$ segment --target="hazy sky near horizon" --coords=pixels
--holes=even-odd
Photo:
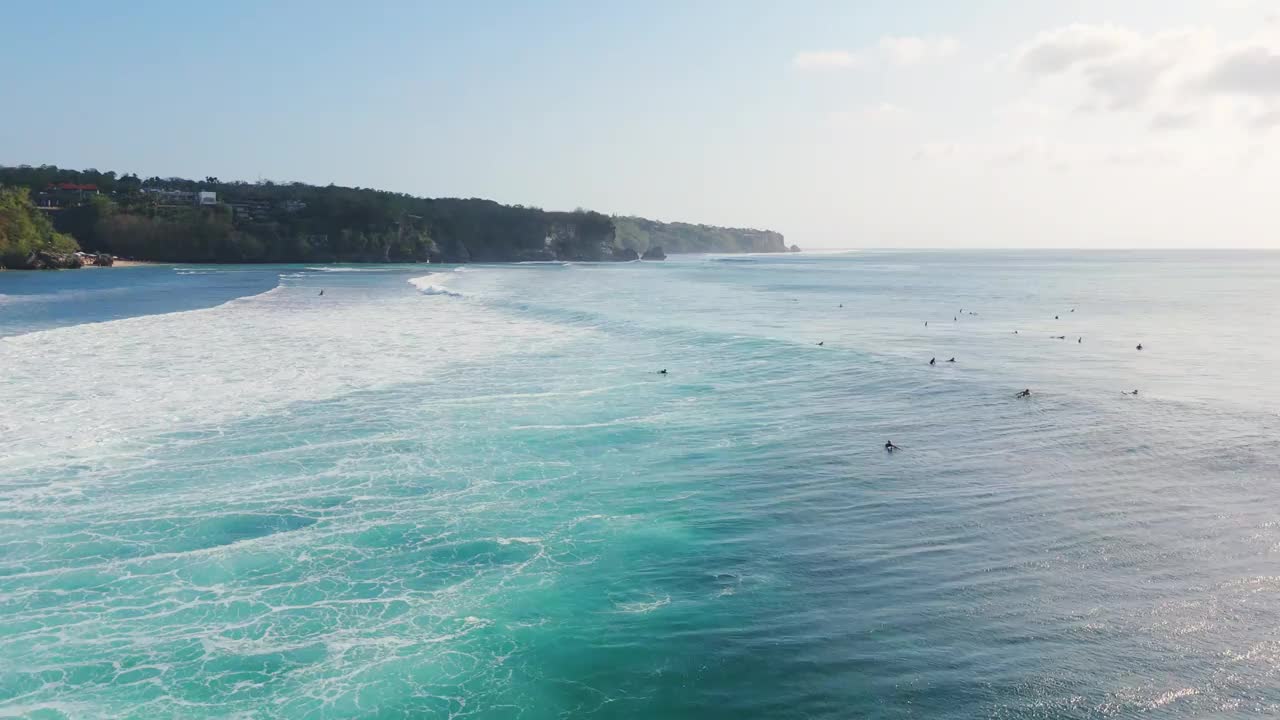
[[[7,4],[1,65],[0,164],[43,163],[154,175],[333,183],[437,196],[475,196],[554,209],[581,207],[661,219],[773,228],[805,247],[1280,247],[1280,0],[1161,0],[764,2],[727,0],[606,3],[549,0],[537,3],[320,2],[98,3],[70,1]]]

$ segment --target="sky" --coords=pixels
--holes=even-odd
[[[304,2],[63,2],[7,4],[0,58],[0,164],[49,164],[151,175],[304,182],[369,187],[433,197],[485,197],[509,203],[778,230],[803,247],[1280,247],[1280,0],[946,0],[618,2]]]

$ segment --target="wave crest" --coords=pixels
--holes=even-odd
[[[425,295],[440,295],[458,298],[467,297],[463,294],[432,282],[437,277],[429,275],[417,278],[413,278],[407,281]]]

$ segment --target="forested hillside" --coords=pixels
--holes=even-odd
[[[48,218],[33,205],[25,188],[0,186],[0,268],[19,267],[28,267],[41,252],[63,254],[75,252],[78,248],[71,236],[57,232]]]
[[[780,233],[682,224],[666,224],[635,218],[614,218],[592,211],[555,212],[479,199],[431,199],[372,189],[290,183],[223,181],[213,177],[197,180],[62,169],[48,166],[0,167],[0,185],[26,189],[57,231],[75,239],[86,250],[139,259],[178,262],[495,262],[541,260],[628,260],[656,246],[671,252],[772,252],[785,250]]]

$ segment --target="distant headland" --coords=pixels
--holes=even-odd
[[[668,253],[764,253],[794,251],[779,232],[659,221],[581,210],[558,212],[479,199],[425,198],[373,189],[291,183],[223,181],[211,176],[200,180],[152,177],[144,179],[134,174],[26,166],[0,166],[0,268],[28,269],[68,267],[107,262],[112,256],[144,261],[198,263],[333,262],[510,262],[559,260],[600,261],[661,260]]]

